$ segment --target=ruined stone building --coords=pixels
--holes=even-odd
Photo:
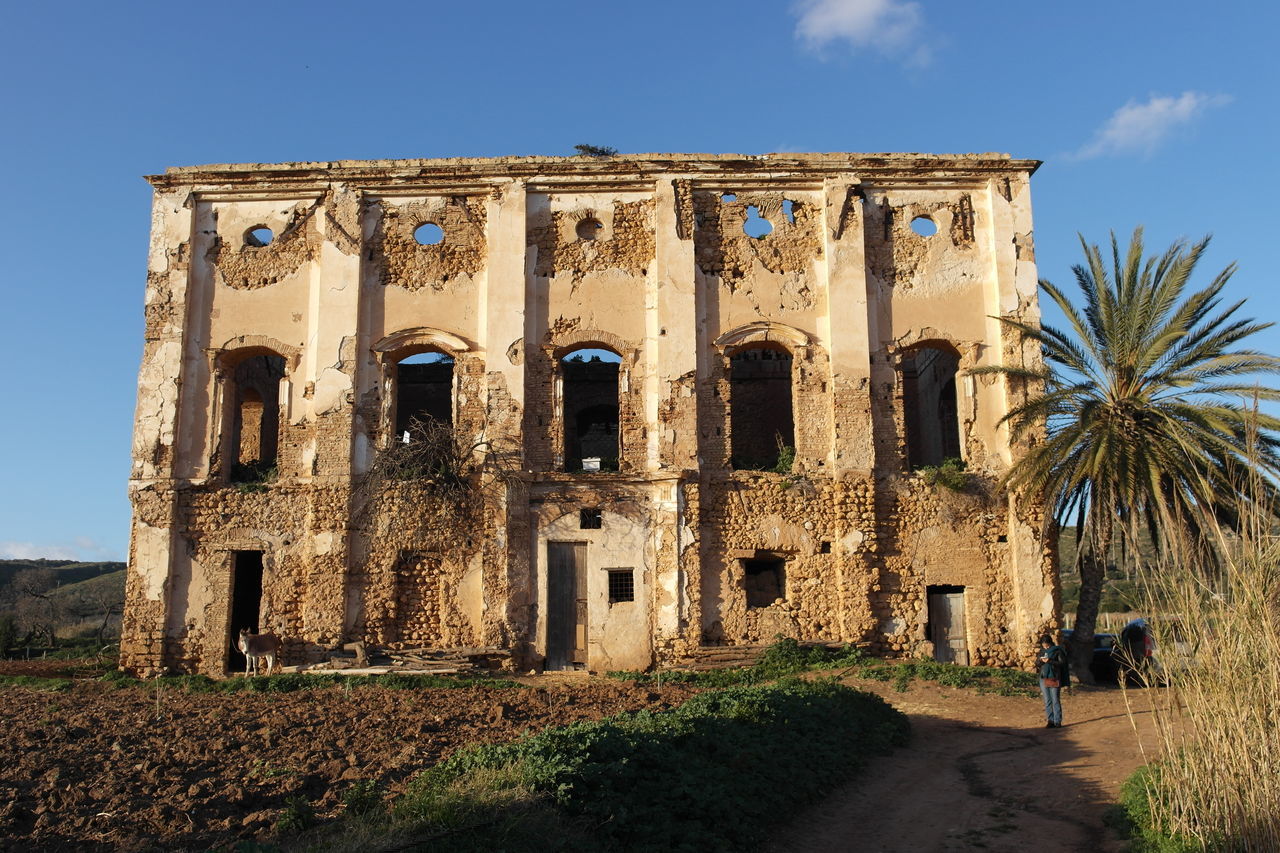
[[[995,316],[1038,322],[1028,179],[1039,163],[1001,155],[783,154],[411,160],[174,168],[149,179],[155,191],[130,495],[134,511],[122,656],[127,668],[225,672],[233,630],[273,628],[286,640],[286,662],[306,662],[355,639],[389,648],[501,646],[523,667],[618,669],[687,662],[707,646],[765,644],[777,636],[864,643],[881,652],[990,664],[1019,664],[1056,613],[1054,576],[1039,507],[995,488],[1016,452],[1000,420],[1027,390],[1010,379],[968,373],[981,364],[1038,364],[1039,355]],[[935,473],[948,457],[967,466],[951,489]],[[445,446],[448,460],[404,462],[406,452]]]

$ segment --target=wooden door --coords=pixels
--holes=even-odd
[[[547,548],[547,669],[564,669],[587,664],[587,620],[586,543],[576,542],[549,542]]]
[[[930,638],[934,646],[934,656],[936,660],[967,665],[969,661],[966,638],[964,592],[964,587],[930,587],[928,591]]]

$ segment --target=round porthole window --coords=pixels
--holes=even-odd
[[[749,205],[747,209],[748,214],[743,226],[744,233],[753,238],[760,239],[773,232],[773,224],[761,215],[757,206]]]
[[[436,224],[429,221],[418,226],[414,232],[414,238],[419,245],[435,245],[443,242],[444,234],[442,228]]]
[[[918,216],[911,220],[910,226],[915,234],[925,237],[930,237],[936,234],[938,229],[937,225],[932,218],[925,216]]]
[[[274,240],[274,234],[272,230],[264,225],[257,225],[245,231],[244,238],[244,245],[251,247],[261,247],[269,245]]]
[[[593,217],[587,217],[580,221],[576,227],[576,233],[579,239],[587,241],[591,241],[597,239],[600,231],[603,227],[599,220]]]

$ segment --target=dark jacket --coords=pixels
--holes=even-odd
[[[1058,645],[1054,645],[1046,649],[1042,649],[1037,658],[1045,657],[1049,659],[1040,665],[1039,677],[1043,679],[1048,678],[1058,678],[1061,687],[1068,687],[1070,675],[1067,655],[1064,649]]]

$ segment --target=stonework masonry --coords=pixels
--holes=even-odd
[[[1039,353],[995,317],[1038,323],[1029,180],[1039,162],[1000,155],[840,154],[662,155],[415,160],[178,167],[149,178],[154,196],[130,493],[133,517],[121,662],[132,671],[225,673],[234,663],[230,639],[242,626],[279,633],[288,663],[308,663],[353,640],[390,648],[501,646],[523,667],[637,669],[688,662],[707,646],[765,644],[780,634],[804,640],[856,642],[886,654],[999,665],[1026,664],[1040,632],[1057,625],[1057,585],[1041,507],[996,485],[1018,453],[999,421],[1029,390],[1014,380],[968,373],[987,364],[1039,365]],[[464,451],[462,473],[451,480],[434,466],[379,478],[380,461],[405,448],[409,407],[429,413]],[[931,474],[942,462],[940,447],[959,454],[966,469],[958,491]],[[399,375],[437,377],[417,384],[400,400]],[[397,370],[408,357],[437,366]]]

